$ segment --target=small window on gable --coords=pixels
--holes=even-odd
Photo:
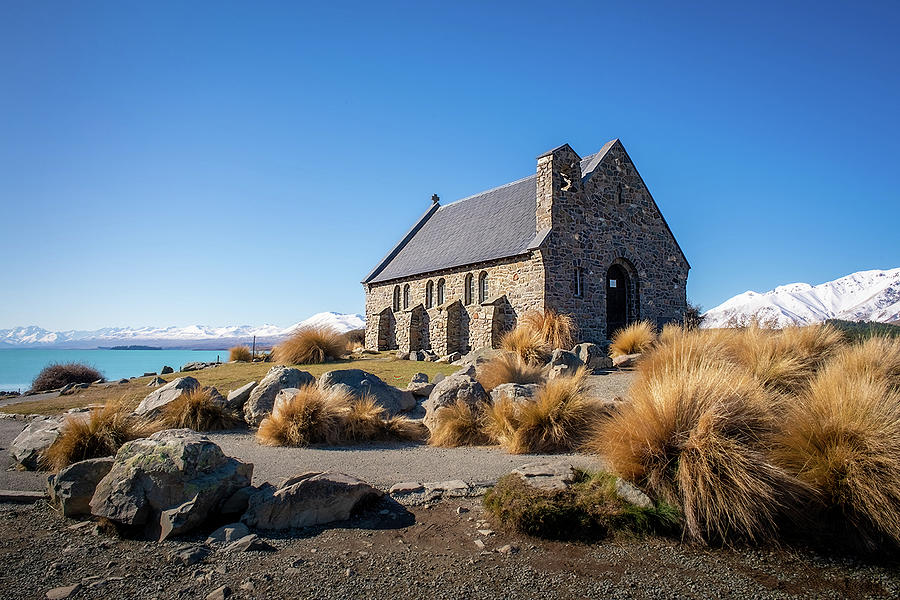
[[[428,281],[426,285],[425,296],[425,305],[426,309],[432,308],[433,304],[433,298],[434,286],[432,281]]]
[[[479,284],[478,289],[479,303],[484,303],[488,298],[488,277],[487,273],[483,271],[479,276]]]
[[[470,272],[465,276],[464,285],[464,304],[468,305],[472,304],[473,300],[474,293],[474,283],[473,276]]]
[[[410,299],[410,284],[405,284],[403,291],[403,306],[404,310],[409,309]]]
[[[400,285],[394,287],[393,294],[393,310],[396,312],[400,310]]]
[[[584,297],[584,290],[583,269],[580,267],[575,267],[574,276],[574,295],[577,297]]]
[[[437,304],[440,306],[444,304],[445,298],[445,280],[442,278],[438,280],[437,287]]]

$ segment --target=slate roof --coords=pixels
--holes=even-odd
[[[549,231],[536,231],[536,174],[523,179],[441,206],[432,206],[362,282],[375,283],[487,261],[520,255],[538,247]],[[582,159],[581,163],[583,179],[588,176],[616,141],[611,139],[599,152]]]

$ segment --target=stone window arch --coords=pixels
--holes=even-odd
[[[393,294],[393,309],[396,313],[400,310],[400,286],[398,285],[394,287]]]
[[[425,293],[425,308],[428,309],[432,308],[433,304],[434,296],[434,286],[433,281],[429,280],[426,284]]]
[[[465,277],[464,286],[464,304],[468,305],[472,304],[474,295],[474,279],[472,273],[468,273]]]
[[[489,296],[488,291],[488,275],[486,271],[482,271],[479,276],[478,283],[478,297],[479,303],[483,303],[487,300]]]
[[[444,305],[445,300],[446,284],[444,278],[440,278],[437,283],[437,302],[438,306]]]
[[[406,284],[403,289],[403,309],[405,310],[409,308],[410,300],[410,285]]]

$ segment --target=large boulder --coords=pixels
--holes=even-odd
[[[582,367],[584,364],[578,356],[574,352],[556,348],[553,352],[550,360],[548,364],[548,378],[553,379],[559,377],[574,375],[578,368]]]
[[[234,390],[229,391],[226,398],[226,404],[227,408],[237,411],[242,411],[244,405],[257,385],[257,381],[252,381]]]
[[[613,361],[608,355],[607,351],[597,344],[589,343],[582,343],[575,346],[572,351],[591,371],[610,369],[613,367]]]
[[[373,398],[378,405],[385,408],[387,414],[391,416],[413,409],[417,404],[412,392],[401,390],[387,384],[374,375],[359,369],[348,369],[325,372],[320,378],[318,384],[321,389],[326,390],[335,385],[343,385],[348,387],[356,397],[367,395]]]
[[[196,389],[200,388],[200,383],[193,377],[188,376],[177,378],[167,384],[160,387],[145,397],[134,411],[137,415],[152,419],[156,418],[160,416],[165,406],[178,398],[183,394]]]
[[[452,362],[452,364],[464,367],[473,366],[477,367],[484,363],[488,362],[499,354],[500,350],[484,347],[472,351],[458,359]]]
[[[119,449],[110,471],[98,484],[90,505],[92,514],[110,520],[146,537],[161,540],[193,530],[218,515],[222,504],[238,490],[251,484],[253,465],[225,456],[220,448],[205,436],[186,429],[160,431],[149,437],[128,442]]]
[[[90,501],[100,480],[108,474],[112,467],[114,460],[112,456],[81,461],[68,466],[55,475],[51,475],[48,479],[48,492],[52,503],[67,517],[91,514]]]
[[[9,450],[13,458],[26,470],[39,470],[41,466],[41,454],[58,438],[65,419],[63,415],[51,417],[39,417],[30,422],[24,429],[13,441]]]
[[[623,369],[629,369],[635,367],[639,361],[641,357],[640,353],[618,356],[612,359],[613,364],[616,368]]]
[[[503,398],[509,399],[515,403],[523,403],[533,401],[537,394],[540,388],[540,384],[529,384],[507,383],[496,386],[490,393],[491,403],[495,404]]]
[[[329,472],[309,472],[286,480],[278,489],[270,488],[251,496],[248,508],[241,520],[250,527],[262,530],[280,530],[317,525],[348,519],[361,503],[381,497],[383,493],[366,483],[343,473]]]
[[[286,388],[297,388],[315,383],[315,378],[307,372],[294,368],[279,366],[272,368],[251,392],[243,407],[245,421],[252,426],[257,426],[272,410],[279,391]]]
[[[454,404],[460,400],[473,407],[483,402],[490,402],[490,397],[482,386],[475,378],[475,366],[469,366],[446,378],[437,383],[428,398],[423,404],[426,411],[423,423],[432,431],[437,423],[437,416],[440,411]]]
[[[408,391],[417,397],[423,397],[427,398],[430,394],[434,387],[434,383],[429,383],[428,375],[424,373],[417,373],[412,376],[411,380],[406,389]]]

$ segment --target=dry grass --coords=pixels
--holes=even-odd
[[[250,362],[252,359],[252,354],[251,349],[246,346],[236,346],[229,349],[229,360],[233,362]]]
[[[828,367],[841,370],[847,377],[864,376],[883,381],[894,391],[900,391],[900,338],[892,338],[876,336],[839,349],[828,363]]]
[[[73,362],[69,363],[53,363],[42,369],[32,382],[32,390],[39,391],[58,389],[68,384],[87,383],[92,383],[103,378],[102,374],[97,370],[87,365]]]
[[[161,421],[164,426],[171,429],[186,428],[200,432],[225,430],[234,428],[243,423],[241,419],[223,406],[213,401],[210,388],[204,387],[194,389],[182,394],[163,408]]]
[[[550,308],[542,312],[538,311],[529,311],[524,314],[522,320],[522,326],[540,333],[541,337],[551,350],[561,348],[567,350],[573,348],[576,331],[576,327],[574,319],[571,315],[558,313]]]
[[[643,353],[650,349],[656,340],[656,331],[654,326],[648,321],[637,321],[615,332],[610,347],[609,352],[611,357],[623,356],[632,354]]]
[[[82,415],[75,414],[67,418],[56,441],[44,451],[40,461],[45,467],[57,471],[71,464],[84,460],[114,455],[125,442],[147,436],[162,428],[160,424],[140,419],[124,408],[121,402],[109,402],[105,406],[92,410],[87,418]]]
[[[280,364],[290,365],[301,364],[317,364],[338,359],[346,353],[346,339],[341,333],[330,327],[307,327],[299,330],[288,339],[276,346],[273,350],[275,360]]]
[[[898,348],[889,348],[882,342],[871,340],[842,352],[819,373],[804,394],[786,406],[774,456],[777,462],[817,491],[823,503],[824,514],[818,519],[824,530],[842,532],[855,544],[871,551],[883,546],[900,547],[900,391],[891,387],[882,358]]]
[[[532,328],[519,325],[514,329],[506,333],[501,340],[501,348],[517,355],[524,361],[530,364],[540,364],[544,363],[551,353],[551,348],[544,339],[540,332]]]
[[[667,345],[677,342],[685,333],[685,328],[681,325],[675,322],[671,322],[665,324],[659,334],[657,341],[658,345]],[[696,331],[698,328],[695,328],[688,331]]]
[[[428,440],[429,445],[440,447],[452,447],[485,445],[493,442],[483,431],[482,422],[485,406],[474,407],[461,400],[457,400],[453,405],[439,409],[436,415],[436,424]]]
[[[758,381],[744,370],[720,359],[704,345],[709,336],[682,336],[681,341],[664,348],[639,370],[639,376],[630,392],[630,401],[597,428],[590,446],[604,457],[614,472],[643,486],[658,499],[679,507],[684,512],[686,533],[692,538],[703,541],[724,540],[734,536],[754,540],[772,539],[777,531],[780,517],[792,510],[809,493],[809,489],[771,461],[768,455],[776,424],[771,408],[773,397]]]
[[[541,368],[526,361],[519,355],[515,353],[502,353],[480,366],[476,378],[488,393],[498,386],[507,383],[530,384],[543,382],[543,372]]]
[[[385,409],[377,405],[372,397],[358,398],[336,386],[324,391],[314,385],[306,385],[289,401],[276,404],[272,413],[261,422],[256,436],[259,443],[271,446],[305,446],[313,444],[339,444],[378,440],[422,440],[426,434],[424,426],[403,417],[384,418]]]
[[[547,381],[539,390],[533,401],[516,403],[503,398],[486,413],[487,422],[484,427],[507,451],[513,454],[558,452],[575,450],[579,447],[591,426],[603,412],[602,406],[584,392],[588,370],[582,367],[572,377],[562,377]]]

